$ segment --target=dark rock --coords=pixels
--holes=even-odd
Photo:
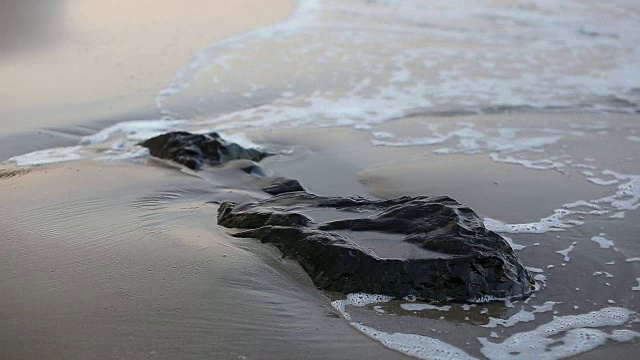
[[[263,191],[271,195],[276,195],[284,193],[300,191],[305,191],[301,184],[296,180],[282,177],[277,177],[275,178],[263,178],[258,181],[259,185]]]
[[[485,228],[481,219],[470,209],[447,197],[403,197],[391,200],[371,200],[359,197],[322,197],[303,192],[294,192],[278,195],[262,201],[239,204],[224,202],[219,208],[218,223],[224,227],[248,229],[233,235],[237,237],[253,238],[275,245],[284,255],[297,260],[320,289],[347,293],[360,292],[384,294],[400,298],[411,296],[427,301],[458,300],[470,300],[491,297],[499,298],[524,296],[533,290],[535,283],[531,275],[522,265],[507,242],[499,235]]]
[[[171,160],[184,165],[193,170],[199,170],[204,164],[215,165],[238,159],[246,159],[254,161],[260,161],[270,154],[256,149],[247,149],[237,144],[228,142],[220,137],[219,133],[199,134],[193,134],[186,132],[169,132],[144,141],[140,145],[148,148],[151,155],[159,158]]]

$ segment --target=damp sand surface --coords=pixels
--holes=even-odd
[[[183,171],[170,163],[144,157],[118,162],[69,162],[29,169],[5,163],[0,181],[0,193],[10,206],[2,207],[2,274],[0,286],[13,296],[3,298],[2,349],[8,357],[37,357],[47,353],[63,357],[96,354],[139,357],[152,356],[286,357],[294,353],[321,358],[389,358],[407,355],[425,359],[436,348],[447,354],[495,358],[506,352],[527,354],[525,348],[533,346],[555,359],[574,355],[596,359],[604,353],[624,360],[637,351],[638,270],[640,249],[634,236],[638,231],[638,163],[633,142],[624,139],[638,128],[635,115],[576,113],[525,113],[453,117],[410,117],[364,130],[341,128],[254,131],[245,135],[265,147],[286,151],[261,161],[265,174],[297,178],[309,191],[324,195],[356,195],[384,198],[406,195],[448,195],[477,211],[489,227],[508,237],[521,260],[534,274],[542,290],[527,300],[472,304],[423,304],[396,300],[332,307],[331,301],[342,301],[346,295],[317,291],[303,270],[272,247],[249,239],[236,239],[215,224],[216,202],[263,197],[241,164],[232,163],[196,174]],[[525,344],[514,350],[512,344]]]
[[[363,358],[402,358],[401,354],[389,350],[356,331],[340,318],[323,293],[316,289],[298,265],[284,258],[274,249],[249,239],[235,239],[223,232],[215,223],[216,206],[208,203],[220,189],[201,179],[164,166],[139,164],[109,165],[76,163],[23,171],[4,171],[0,181],[0,195],[5,205],[0,207],[2,238],[0,245],[1,287],[3,295],[0,300],[0,358],[81,358],[85,357],[164,358]]]

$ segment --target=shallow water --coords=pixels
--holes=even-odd
[[[564,0],[476,1],[462,5],[444,1],[331,1],[301,0],[296,13],[283,24],[259,29],[203,47],[155,100],[164,118],[122,122],[81,138],[76,146],[50,149],[11,158],[19,167],[88,159],[96,161],[130,161],[147,165],[148,152],[136,142],[169,130],[220,131],[240,144],[268,147],[282,154],[264,162],[269,171],[299,179],[312,192],[329,195],[372,195],[384,198],[403,195],[449,195],[483,215],[486,226],[509,237],[520,258],[534,273],[542,290],[526,301],[418,309],[410,303],[357,295],[334,305],[355,328],[389,347],[420,358],[463,356],[496,358],[533,356],[560,359],[601,347],[624,355],[637,349],[639,332],[637,310],[640,291],[640,244],[637,240],[640,200],[640,163],[637,154],[640,141],[640,31],[640,8],[632,2],[584,2]],[[216,187],[216,172],[200,175]],[[241,198],[247,194],[236,193],[229,198]]]

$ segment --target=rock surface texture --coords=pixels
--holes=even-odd
[[[323,197],[301,191],[284,193],[261,201],[238,204],[227,202],[220,205],[217,222],[224,227],[243,229],[236,237],[253,238],[275,245],[285,256],[295,259],[305,270],[320,289],[346,293],[363,292],[389,295],[398,298],[411,296],[428,301],[461,300],[467,301],[522,296],[532,292],[535,283],[531,275],[523,266],[507,242],[499,235],[485,228],[481,219],[470,209],[447,197],[405,197],[389,200],[374,200],[358,197]]]
[[[219,134],[215,132],[207,134],[193,134],[186,132],[169,132],[144,141],[140,145],[148,148],[151,155],[159,158],[171,160],[184,165],[193,170],[199,170],[204,164],[215,165],[238,159],[246,159],[254,161],[260,161],[270,154],[256,149],[247,149],[237,144],[229,142],[221,138]]]
[[[258,182],[262,190],[267,193],[272,195],[276,195],[284,193],[300,191],[304,191],[305,190],[302,186],[297,180],[281,177],[274,178],[270,177],[268,178],[260,179]]]

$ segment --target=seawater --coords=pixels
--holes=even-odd
[[[396,0],[299,0],[295,13],[284,23],[247,32],[201,48],[178,72],[168,87],[159,92],[155,103],[165,118],[120,123],[84,140],[86,144],[100,144],[115,138],[135,141],[151,135],[175,129],[238,132],[252,129],[333,126],[350,126],[365,130],[371,126],[411,115],[453,115],[518,111],[529,109],[562,109],[635,113],[640,112],[640,6],[622,3],[560,0],[518,1],[481,0],[461,3],[444,1]],[[132,143],[115,142],[112,151],[137,155]],[[83,150],[71,148],[64,151],[74,154]],[[403,142],[382,142],[378,144],[397,145]],[[38,163],[36,158],[21,163]]]
[[[512,224],[485,214],[487,228],[517,238],[517,251],[536,251],[539,236],[572,231],[583,232],[583,238],[554,247],[558,259],[545,259],[534,268],[541,287],[552,286],[551,270],[575,263],[573,251],[589,244],[616,257],[621,239],[589,226],[606,220],[619,221],[635,216],[640,204],[640,169],[627,173],[602,167],[598,154],[571,152],[568,143],[605,140],[616,130],[606,119],[536,124],[508,120],[487,124],[465,120],[468,114],[512,114],[514,120],[530,112],[605,114],[628,114],[624,146],[637,148],[640,136],[637,119],[640,112],[640,5],[629,2],[550,0],[479,0],[462,2],[407,0],[300,0],[295,13],[284,23],[244,33],[201,48],[157,97],[156,104],[163,117],[118,123],[83,139],[75,146],[44,150],[11,158],[20,167],[79,160],[118,161],[148,157],[147,151],[137,145],[139,141],[173,129],[200,132],[219,131],[244,146],[258,146],[246,133],[257,130],[339,127],[355,128],[368,136],[372,145],[391,149],[411,147],[440,156],[455,155],[485,155],[494,162],[528,170],[560,172],[605,189],[606,195],[572,201],[550,210],[547,217]],[[439,332],[427,336],[423,328],[436,323],[444,328],[453,323],[474,324],[476,337],[468,347],[489,358],[560,358],[579,354],[607,343],[632,341],[639,336],[635,310],[615,305],[617,298],[632,299],[639,289],[640,277],[636,272],[624,294],[616,294],[605,304],[589,303],[589,311],[573,304],[573,314],[557,310],[565,300],[518,302],[513,313],[499,317],[500,310],[481,306],[451,310],[445,306],[400,304],[378,295],[353,294],[332,304],[355,328],[388,347],[419,358],[470,358],[474,355],[450,343],[452,335]],[[604,269],[634,262],[640,252],[620,261],[603,262],[586,274],[601,281],[604,290],[620,278]],[[386,318],[396,313],[412,319],[407,331],[385,329],[369,315],[349,313],[351,307]],[[392,124],[409,117],[439,119],[418,124],[419,130],[406,133]],[[497,329],[535,321],[536,326],[501,334]]]

